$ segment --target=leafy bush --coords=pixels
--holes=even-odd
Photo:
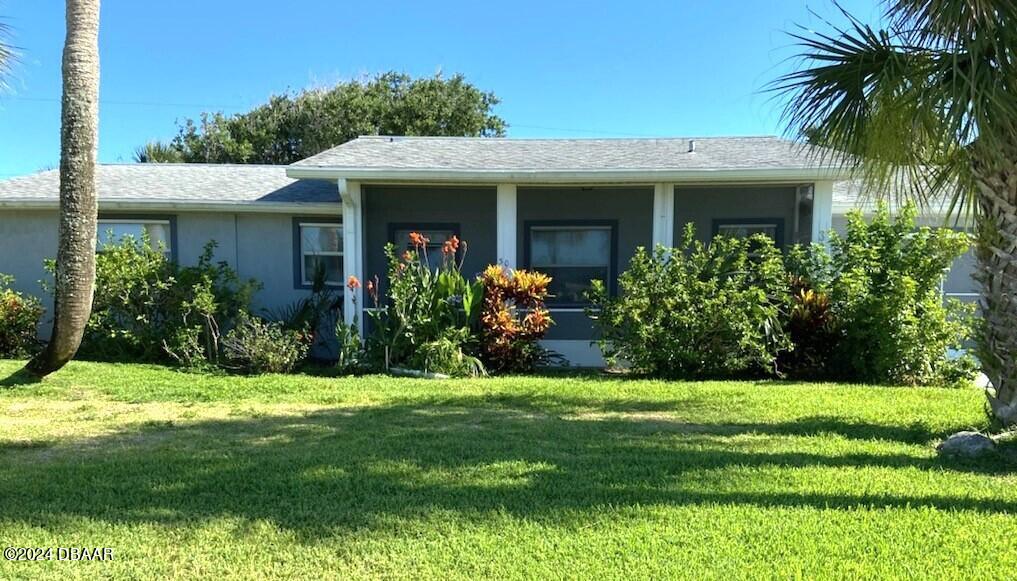
[[[699,378],[774,373],[777,354],[790,346],[779,321],[781,306],[788,292],[788,282],[781,255],[768,237],[758,235],[748,239],[717,237],[707,246],[696,240],[691,223],[685,229],[679,246],[673,249],[657,248],[652,254],[639,247],[626,271],[619,277],[619,296],[609,297],[603,283],[596,280],[590,293],[591,305],[588,312],[602,336],[599,342],[609,364],[627,363],[636,372],[671,378]]]
[[[267,322],[259,318],[244,315],[221,340],[223,366],[232,370],[247,373],[286,373],[292,371],[305,357],[309,348],[309,344],[303,332],[286,329],[282,322]]]
[[[475,374],[484,368],[470,353],[475,349],[472,329],[475,325],[481,304],[483,288],[480,283],[466,280],[461,271],[467,245],[454,237],[443,245],[441,265],[430,265],[425,250],[428,239],[415,232],[409,235],[413,248],[397,256],[394,244],[387,245],[385,251],[389,263],[387,301],[382,302],[376,280],[368,290],[376,307],[371,313],[372,332],[368,340],[368,351],[386,371],[392,367],[407,367],[454,375]],[[459,360],[467,361],[469,365],[460,365]]]
[[[24,294],[13,290],[14,279],[9,275],[0,273],[0,358],[19,358],[32,356],[39,346],[39,341],[37,337],[38,326],[44,311],[40,300],[36,297]]]
[[[208,242],[196,266],[182,267],[171,260],[161,248],[153,248],[147,237],[140,240],[126,239],[118,244],[106,245],[96,260],[96,282],[92,313],[87,325],[81,349],[82,356],[99,359],[162,362],[173,360],[186,365],[197,366],[217,363],[219,354],[220,329],[229,329],[248,311],[251,298],[259,286],[253,281],[241,281],[234,270],[224,262],[212,264],[215,242]]]
[[[553,323],[545,304],[551,279],[544,274],[522,270],[509,271],[498,265],[491,265],[479,276],[483,287],[483,305],[480,316],[481,355],[488,370],[499,372],[527,372],[547,360],[547,351],[538,344]]]
[[[858,381],[914,385],[951,384],[971,379],[974,363],[969,356],[947,357],[948,350],[959,349],[969,336],[973,306],[950,300],[944,302],[940,287],[952,262],[968,249],[969,235],[944,228],[916,227],[916,211],[913,206],[903,207],[895,221],[883,204],[868,224],[859,211],[849,214],[846,233],[842,236],[831,233],[829,250],[818,244],[793,252],[788,261],[791,271],[816,292],[829,297],[835,343],[827,357],[827,374],[834,378]],[[806,340],[795,338],[800,346]]]

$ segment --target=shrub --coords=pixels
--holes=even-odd
[[[32,356],[40,345],[37,334],[38,326],[44,311],[41,302],[38,298],[15,291],[12,287],[14,280],[10,275],[0,273],[0,358],[20,358]]]
[[[482,369],[481,362],[469,354],[474,350],[472,329],[476,323],[482,297],[482,284],[465,280],[461,271],[467,245],[454,237],[444,244],[441,264],[430,266],[425,250],[428,239],[416,232],[409,234],[413,247],[397,257],[394,244],[387,245],[385,250],[389,265],[387,301],[382,302],[376,280],[368,290],[376,307],[371,313],[372,332],[368,340],[368,351],[377,362],[387,370],[396,365],[456,375],[469,370],[471,374]],[[457,363],[460,359],[469,360],[470,365],[464,366]]]
[[[479,276],[483,287],[483,305],[480,316],[481,354],[487,369],[496,372],[525,372],[548,360],[548,352],[540,346],[539,342],[553,323],[545,304],[551,279],[544,274],[522,270],[508,271],[499,265],[491,265]]]
[[[723,377],[750,374],[773,374],[778,353],[790,345],[779,323],[780,308],[788,293],[788,282],[780,253],[769,238],[759,235],[746,239],[716,237],[709,246],[695,240],[692,224],[686,226],[679,246],[673,249],[657,248],[652,254],[639,247],[626,271],[619,277],[619,293],[617,297],[608,296],[604,284],[596,281],[590,294],[591,306],[588,311],[601,335],[599,343],[609,364],[627,363],[636,372],[671,378]]]
[[[881,205],[870,223],[866,223],[860,211],[849,214],[846,232],[843,236],[831,233],[829,250],[818,244],[794,252],[788,262],[793,273],[815,292],[829,297],[835,343],[827,357],[827,374],[833,378],[857,381],[914,385],[951,384],[972,378],[973,362],[969,356],[947,357],[948,350],[960,348],[969,335],[973,306],[950,300],[944,302],[941,289],[943,279],[953,261],[968,249],[969,235],[944,228],[916,227],[914,206],[903,207],[895,221],[885,205]],[[797,337],[796,346],[808,345],[805,338]]]
[[[250,299],[259,286],[253,281],[242,281],[226,262],[212,263],[215,242],[208,242],[196,266],[182,267],[171,260],[161,248],[153,248],[147,238],[136,240],[128,238],[118,244],[105,246],[96,259],[96,282],[92,313],[87,325],[81,349],[82,356],[106,360],[124,360],[154,362],[174,360],[186,365],[214,364],[218,360],[220,329],[230,329],[249,308]]]
[[[229,369],[245,373],[286,373],[292,371],[306,356],[309,346],[306,335],[299,331],[286,329],[281,322],[267,322],[259,318],[244,315],[222,339],[222,365]]]

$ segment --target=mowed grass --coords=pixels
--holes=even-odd
[[[1013,578],[1017,569],[1017,466],[1009,450],[977,462],[938,459],[933,445],[954,430],[984,427],[983,398],[977,391],[804,384],[733,382],[675,383],[578,376],[436,381],[367,377],[268,376],[248,378],[188,374],[154,366],[75,363],[41,383],[30,384],[15,373],[21,362],[0,360],[0,542],[5,546],[114,548],[114,562],[0,562],[0,578],[172,577],[407,578],[831,578],[906,577],[941,579]]]

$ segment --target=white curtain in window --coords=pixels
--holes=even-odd
[[[604,266],[609,264],[610,256],[611,233],[608,228],[562,228],[546,229],[534,228],[531,233],[531,254],[530,261],[533,267],[570,266]]]

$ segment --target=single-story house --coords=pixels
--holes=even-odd
[[[384,244],[404,244],[410,230],[425,233],[436,247],[453,234],[468,242],[464,270],[477,273],[490,263],[541,270],[554,277],[551,311],[556,323],[545,344],[579,366],[601,363],[590,322],[583,311],[582,291],[592,278],[602,278],[611,288],[638,246],[671,245],[686,223],[694,223],[699,237],[768,233],[780,246],[823,240],[829,229],[843,227],[845,213],[861,203],[844,170],[818,162],[797,144],[775,137],[732,137],[683,139],[516,139],[365,136],[288,166],[177,164],[108,164],[97,167],[101,238],[146,232],[182,263],[194,262],[209,239],[217,241],[216,258],[230,263],[242,277],[257,278],[265,286],[256,298],[259,308],[287,305],[310,291],[309,273],[324,267],[329,283],[341,288],[351,274],[363,280],[385,273]],[[40,295],[44,259],[55,257],[57,245],[58,171],[52,170],[0,182],[0,272],[16,276],[18,290]],[[976,293],[967,258],[946,281],[946,293],[968,298]],[[364,290],[346,291],[345,316],[350,322],[365,305]]]

